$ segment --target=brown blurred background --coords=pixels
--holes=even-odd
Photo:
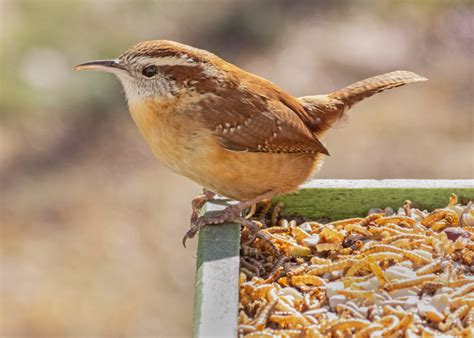
[[[151,39],[171,39],[212,51],[247,70],[257,73],[298,96],[329,92],[366,77],[398,69],[413,70],[429,78],[429,82],[419,83],[378,95],[352,110],[350,119],[334,130],[325,141],[332,155],[318,175],[322,178],[473,178],[474,16],[473,1],[241,1],[132,1],[0,0],[1,65],[0,134],[1,279],[0,337],[128,336],[133,337],[190,336],[191,327],[196,240],[185,250],[180,241],[190,218],[190,199],[200,191],[200,187],[162,167],[153,157],[130,119],[119,83],[111,75],[73,72],[73,65],[88,60],[114,57],[136,42]]]

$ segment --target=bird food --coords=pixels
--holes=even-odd
[[[239,317],[239,337],[352,337],[403,336],[407,337],[460,336],[471,337],[474,333],[474,204],[461,205],[453,193],[447,207],[429,212],[416,209],[409,200],[395,213],[389,207],[385,210],[370,210],[368,217],[347,219],[324,224],[319,222],[290,220],[280,217],[281,203],[269,208],[268,203],[260,206],[252,219],[261,229],[255,237],[247,227],[242,230]]]

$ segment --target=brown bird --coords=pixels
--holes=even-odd
[[[205,195],[193,203],[195,211],[203,201],[214,196],[213,192],[240,201],[211,217],[192,217],[192,229],[186,234],[183,241],[192,237],[203,225],[227,222],[249,223],[240,215],[244,209],[260,201],[276,195],[294,191],[317,171],[328,151],[320,140],[331,127],[356,103],[380,91],[427,79],[409,71],[397,71],[369,78],[329,94],[296,98],[265,79],[245,71],[209,52],[171,41],[159,40],[139,43],[126,51],[116,59],[88,62],[76,66],[76,70],[94,70],[114,73],[123,85],[132,117],[155,155],[165,165],[177,173],[191,179],[205,188]]]

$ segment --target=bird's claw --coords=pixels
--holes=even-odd
[[[251,233],[256,233],[259,229],[257,225],[251,221],[241,217],[241,210],[234,205],[229,206],[222,211],[216,214],[203,216],[191,220],[191,227],[186,233],[183,238],[182,243],[185,248],[187,239],[193,238],[199,230],[203,227],[207,225],[219,225],[228,222],[241,224],[247,226],[251,231]]]
[[[206,189],[203,189],[203,193],[202,194],[195,197],[192,201],[192,207],[191,224],[193,224],[199,217],[199,216],[201,209],[205,203],[214,199],[216,195],[215,193]]]

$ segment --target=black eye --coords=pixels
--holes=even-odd
[[[144,68],[143,67],[142,74],[147,77],[151,77],[155,75],[157,72],[157,66],[153,65],[149,65]]]

